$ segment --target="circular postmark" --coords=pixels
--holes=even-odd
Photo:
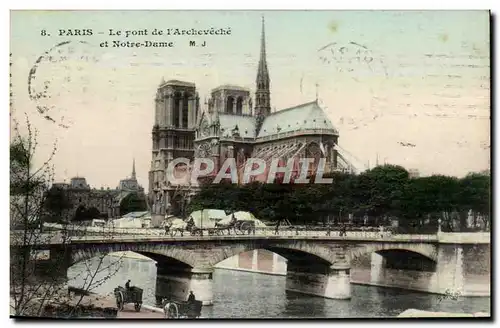
[[[358,80],[371,75],[375,75],[387,77],[387,69],[381,58],[376,56],[373,51],[366,46],[356,42],[350,41],[352,42],[342,43],[333,42],[321,47],[318,51],[319,59],[322,63],[331,65],[338,73],[348,73],[353,79]]]
[[[322,65],[322,84],[327,88],[336,92],[335,98],[342,103],[342,98],[352,106],[349,110],[344,113],[348,117],[343,116],[339,118],[338,124],[354,130],[366,125],[380,117],[381,113],[380,109],[384,106],[384,99],[380,94],[384,89],[383,85],[388,78],[387,68],[383,61],[382,57],[361,43],[352,41],[348,42],[332,42],[322,47],[317,51],[319,60]],[[357,96],[353,98],[354,89]]]
[[[83,41],[74,42],[72,41],[65,41],[57,44],[39,56],[30,70],[28,76],[28,95],[30,100],[34,102],[38,113],[47,120],[63,128],[67,128],[73,123],[70,113],[71,103],[85,102],[86,95],[90,82],[90,67],[95,65],[99,60],[92,48],[87,42]]]

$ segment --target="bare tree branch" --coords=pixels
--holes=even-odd
[[[56,228],[48,226],[44,227],[43,218],[46,214],[45,206],[48,193],[54,181],[55,170],[51,163],[57,150],[57,143],[54,143],[53,148],[48,158],[36,169],[34,161],[38,145],[38,130],[33,127],[26,114],[26,132],[23,136],[19,130],[19,123],[13,118],[15,135],[11,139],[10,175],[11,181],[10,210],[10,222],[11,226],[10,243],[11,258],[10,269],[10,277],[11,313],[17,316],[42,316],[46,305],[50,304],[63,305],[73,305],[73,300],[68,295],[66,274],[61,277],[60,270],[66,270],[70,263],[69,259],[73,248],[71,237],[75,234],[75,224],[68,224],[71,220],[69,211],[64,211],[65,218],[59,218],[65,223]],[[86,264],[86,269],[82,274],[85,291],[91,291],[110,279],[119,269],[121,262],[121,258],[106,265],[102,264],[105,256],[101,255],[96,268]],[[74,315],[83,298],[82,296],[66,315],[70,317]],[[113,238],[114,233],[112,229],[105,238]],[[42,250],[52,247],[48,256]],[[89,232],[84,229],[80,232],[85,235]],[[116,266],[112,271],[111,266]],[[98,276],[104,273],[104,277]]]

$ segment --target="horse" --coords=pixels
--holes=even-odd
[[[227,229],[228,233],[229,236],[231,228],[234,228],[235,224],[236,224],[237,220],[234,214],[233,214],[231,218],[232,219],[229,219],[225,218],[219,221],[215,224],[215,228],[217,228],[223,230]]]
[[[181,235],[182,238],[183,236],[184,231],[190,231],[194,225],[194,223],[192,219],[186,222],[186,221],[177,218],[177,219],[172,220],[170,223],[166,225],[166,232],[169,231],[171,236],[175,236],[179,231]]]

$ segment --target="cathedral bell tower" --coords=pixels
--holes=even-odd
[[[166,171],[170,162],[177,158],[187,158],[192,160],[194,156],[194,143],[199,104],[199,97],[194,83],[175,80],[162,81],[157,90],[155,101],[155,120],[152,133],[153,142],[151,168],[149,174],[149,190],[152,215],[163,218],[172,204],[172,190],[176,189],[167,179]]]
[[[261,47],[260,52],[260,56],[256,81],[255,104],[255,114],[257,117],[257,130],[260,130],[260,127],[265,117],[269,115],[271,111],[270,90],[270,81],[266,58],[265,37],[265,24],[264,17],[262,17]]]

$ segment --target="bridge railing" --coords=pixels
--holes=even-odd
[[[279,228],[277,232],[275,227],[263,227],[261,228],[256,228],[256,235],[272,236],[303,237],[303,236],[310,237],[335,237],[339,238],[343,237],[347,238],[372,239],[376,240],[383,239],[400,240],[402,241],[407,240],[416,241],[414,240],[432,241],[437,239],[436,234],[394,234],[390,231],[385,230],[381,232],[379,230],[373,231],[375,229],[367,230],[369,229],[364,230],[346,231],[345,234],[338,230],[329,230],[323,227],[309,228],[301,228],[297,229],[293,227],[287,227]]]
[[[402,242],[434,242],[443,243],[476,244],[480,243],[485,244],[490,244],[490,237],[489,233],[472,233],[462,236],[458,233],[443,233],[438,236],[434,235],[378,235],[372,232],[348,232],[344,235],[340,236],[338,232],[332,232],[328,237],[324,231],[304,231],[300,234],[296,235],[290,231],[279,231],[278,234],[269,229],[261,229],[261,232],[254,235],[237,235],[233,233],[222,235],[210,236],[210,238],[230,239],[249,238],[288,238],[292,239],[297,238],[327,239],[338,240],[364,240],[373,241]],[[149,234],[117,234],[112,236],[92,235],[86,235],[74,236],[68,240],[60,233],[50,233],[42,235],[40,240],[29,244],[35,245],[58,244],[65,243],[69,244],[83,242],[115,242],[122,241],[127,242],[134,241],[151,241],[191,238],[201,239],[209,237],[205,236],[192,236],[186,232],[183,237],[177,235],[173,237],[166,235],[158,229],[154,231],[149,230]],[[11,246],[17,245],[22,246],[24,245],[13,242],[11,237]]]
[[[465,232],[457,233],[441,232],[437,234],[438,241],[441,243],[449,243],[472,244],[491,244],[491,237],[490,232]]]
[[[232,239],[243,238],[263,237],[276,238],[301,238],[306,237],[322,239],[350,239],[400,241],[421,241],[445,243],[490,243],[490,233],[486,232],[464,233],[445,233],[441,232],[437,234],[394,234],[389,231],[367,231],[369,230],[346,231],[343,233],[337,229],[330,231],[316,227],[307,228],[287,227],[281,227],[276,231],[276,227],[256,227],[255,234],[236,234],[234,230],[229,237],[225,231],[223,235],[213,235],[205,234],[202,236],[193,236],[196,238],[228,238]],[[102,227],[89,230],[87,226],[85,230],[73,230],[47,231],[41,234],[39,240],[34,242],[37,244],[58,243],[57,240],[63,240],[67,243],[82,241],[102,241],[125,240],[172,239],[171,234],[165,234],[165,229],[153,228],[134,229],[126,228],[114,228],[109,231]],[[178,233],[172,238],[186,238],[193,237],[190,232],[184,232],[183,237]],[[15,241],[20,239],[15,237],[16,231],[11,232],[11,245],[17,244]]]

